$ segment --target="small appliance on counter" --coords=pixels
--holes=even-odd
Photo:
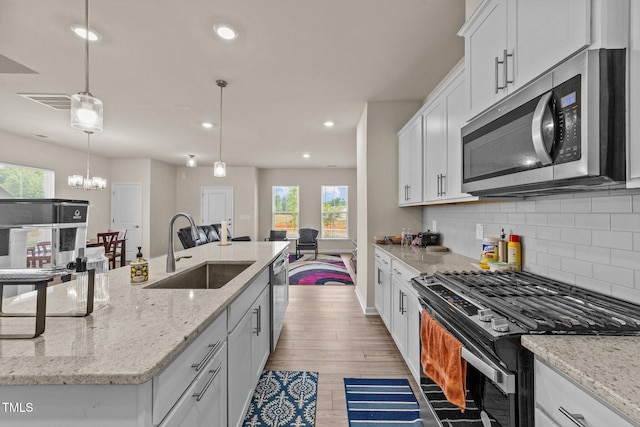
[[[421,241],[420,246],[423,247],[432,246],[436,246],[440,244],[440,234],[438,233],[433,233],[429,230],[425,231],[427,232],[423,232],[419,233],[420,241]]]

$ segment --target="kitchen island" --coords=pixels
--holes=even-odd
[[[640,349],[640,337],[604,336],[546,336],[526,335],[521,338],[522,344],[536,355],[537,359],[554,370],[565,378],[577,384],[590,395],[605,403],[610,412],[605,418],[609,425],[617,427],[630,420],[633,426],[640,425],[640,362],[638,358],[638,349]],[[585,412],[594,408],[599,402],[595,399],[588,405],[576,405],[571,412]],[[616,412],[622,414],[624,419],[617,423],[613,417],[617,417]],[[548,393],[553,390],[536,390],[536,395]],[[585,421],[590,421],[589,416],[585,414]],[[573,392],[570,396],[575,396],[578,392]],[[552,415],[559,413],[553,409]],[[556,401],[556,405],[563,404]]]
[[[176,273],[165,273],[165,255],[149,261],[149,282],[132,285],[129,279],[130,269],[126,267],[110,271],[108,299],[87,317],[47,317],[45,334],[30,340],[0,340],[0,393],[3,402],[16,403],[9,411],[0,409],[0,425],[6,425],[8,420],[29,422],[31,416],[35,416],[54,405],[72,405],[74,399],[92,401],[95,408],[105,404],[116,419],[126,411],[118,406],[117,398],[112,402],[100,399],[100,385],[115,389],[119,387],[123,398],[138,396],[138,406],[145,406],[152,381],[179,355],[222,315],[226,316],[226,310],[258,278],[268,277],[268,268],[278,255],[288,247],[288,242],[235,242],[227,247],[213,243],[177,252]],[[244,270],[220,289],[149,289],[145,287],[203,264],[220,263],[252,263]],[[49,287],[47,299],[48,308],[60,311],[73,300],[74,281]],[[151,425],[146,415],[139,415],[136,423],[130,425]],[[30,294],[24,294],[6,305],[25,303]],[[124,391],[135,385],[140,385],[133,394]],[[31,410],[20,411],[20,406],[28,403]],[[227,324],[225,316],[223,324],[226,335]],[[95,400],[91,400],[90,394],[96,394]]]

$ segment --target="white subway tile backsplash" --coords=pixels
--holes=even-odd
[[[547,225],[548,218],[547,214],[542,213],[527,213],[525,219],[526,217],[526,224],[531,225]]]
[[[593,242],[592,243],[593,246],[614,248],[628,250],[633,250],[633,233],[629,232],[609,231],[604,231],[594,230],[592,233]]]
[[[560,200],[561,206],[561,212],[574,213],[587,212],[591,212],[591,198],[581,198],[577,199],[573,198],[574,199],[566,199]]]
[[[640,232],[640,214],[611,214],[611,230],[619,230]]]
[[[604,213],[626,213],[632,211],[632,200],[630,195],[623,195],[621,196],[597,197],[592,198],[591,207],[592,205],[591,211],[595,213],[601,212]]]
[[[498,236],[502,227],[507,234],[518,234],[522,236],[523,268],[530,272],[572,283],[589,289],[640,303],[640,189],[630,190],[625,189],[538,197],[515,201],[423,207],[423,224],[429,229],[433,219],[438,220],[438,227],[443,236],[443,243],[454,252],[476,259],[480,253],[481,242],[475,239],[475,223],[485,224],[485,234]]]
[[[587,245],[591,244],[591,230],[580,229],[570,228],[561,228],[561,241],[571,243]]]
[[[634,287],[634,270],[599,264],[593,264],[593,278],[614,284],[632,288]]]
[[[509,214],[508,215],[508,222],[511,224],[526,224],[526,214],[518,213],[511,213]]]
[[[620,250],[616,249],[611,249],[611,265],[625,268],[634,269],[640,267],[640,252]]]
[[[561,241],[561,228],[555,227],[548,227],[540,226],[536,228],[536,234],[537,238],[542,239],[554,241]]]
[[[519,201],[517,202],[516,203],[516,211],[519,212],[529,213],[530,212],[536,212],[536,205],[535,201]]]
[[[581,260],[602,264],[607,264],[607,265],[611,263],[611,249],[607,248],[598,247],[581,245],[575,245],[575,258]]]
[[[562,271],[569,273],[586,277],[592,277],[592,263],[585,261],[578,260],[570,258],[562,258]]]
[[[610,214],[596,214],[592,213],[590,214],[575,214],[575,228],[582,228],[595,229],[606,230],[610,229]]]
[[[548,246],[547,250],[548,254],[553,255],[570,258],[575,258],[575,246],[574,244],[559,242],[548,242]]]
[[[549,213],[547,216],[548,225],[558,227],[575,227],[575,215],[573,214],[553,213]]]
[[[545,212],[550,213],[557,213],[561,211],[561,204],[560,200],[556,199],[542,199],[535,201],[536,205],[536,212],[543,213]]]
[[[537,264],[546,267],[550,269],[561,270],[561,260],[558,256],[545,253],[538,253],[537,258]]]

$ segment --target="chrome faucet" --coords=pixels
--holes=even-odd
[[[176,219],[181,216],[185,217],[190,223],[191,227],[191,231],[192,237],[194,242],[198,240],[199,238],[198,232],[195,223],[193,219],[189,214],[182,212],[178,212],[172,216],[169,222],[168,235],[168,244],[166,264],[166,272],[169,273],[175,272],[176,262],[173,245],[173,226]]]

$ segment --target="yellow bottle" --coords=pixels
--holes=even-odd
[[[508,270],[521,270],[521,250],[520,235],[509,235],[509,241],[507,245],[507,254]]]
[[[130,263],[131,272],[130,279],[131,283],[140,283],[148,281],[149,276],[148,265],[148,260],[144,259],[141,251],[141,247],[138,247],[138,252],[135,260]]]

